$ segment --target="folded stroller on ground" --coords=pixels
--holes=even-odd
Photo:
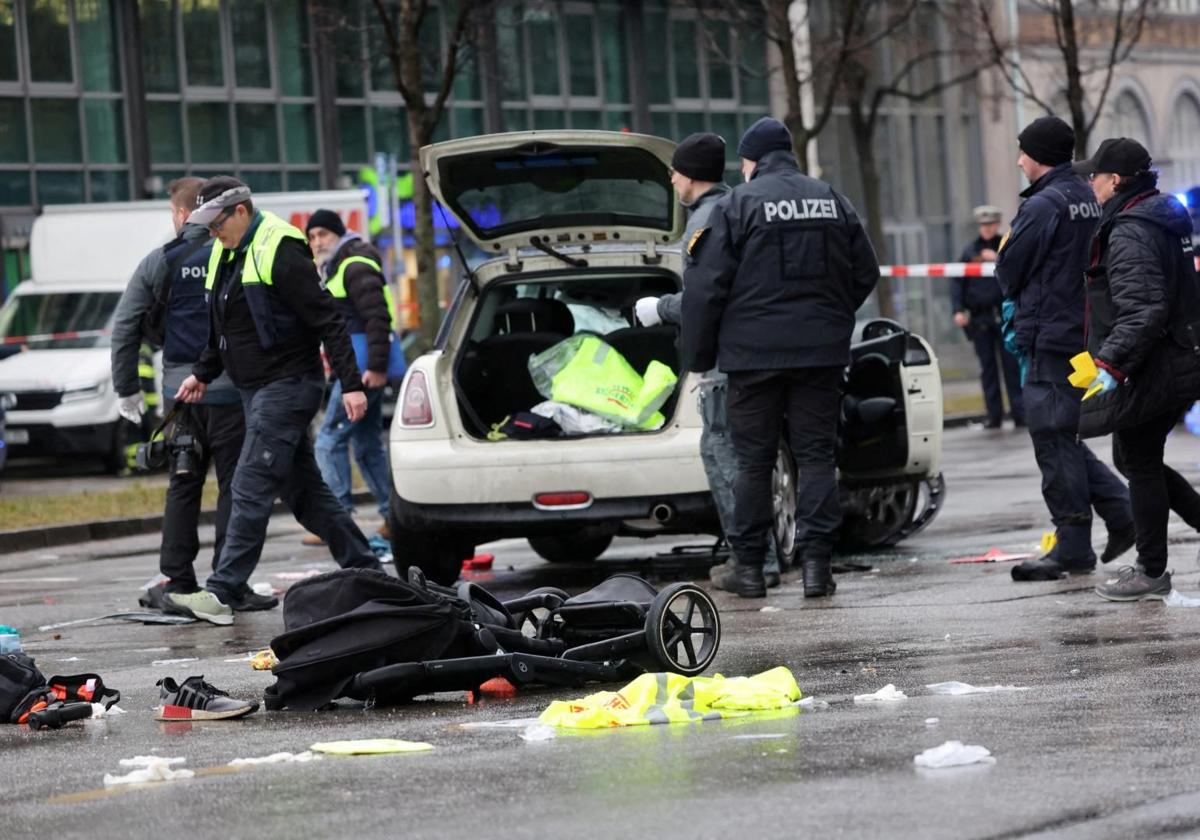
[[[277,681],[264,694],[267,709],[316,709],[343,697],[386,706],[436,691],[475,690],[492,677],[503,677],[516,684],[582,685],[587,682],[621,682],[646,671],[670,671],[693,677],[709,667],[720,643],[720,619],[714,602],[704,590],[690,583],[672,583],[660,591],[638,576],[617,573],[585,593],[571,597],[561,590],[546,586],[504,603],[473,582],[449,588],[427,583],[415,567],[406,582],[377,571],[342,569],[299,582],[289,590],[283,604],[285,632],[270,643],[279,663],[272,669]]]

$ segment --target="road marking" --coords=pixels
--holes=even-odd
[[[80,578],[72,577],[43,577],[41,578],[0,578],[0,583],[10,584],[13,583],[57,583],[78,582]]]

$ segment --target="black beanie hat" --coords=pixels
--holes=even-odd
[[[792,137],[786,126],[778,120],[767,116],[756,121],[743,135],[738,147],[738,156],[756,162],[771,151],[792,151]]]
[[[306,225],[305,232],[309,233],[313,228],[318,227],[328,230],[340,237],[346,234],[346,229],[340,217],[333,211],[326,209],[319,209],[311,214]]]
[[[1019,134],[1018,139],[1020,150],[1037,162],[1047,166],[1056,166],[1072,161],[1074,153],[1075,134],[1072,128],[1060,118],[1052,116],[1044,116],[1034,121]]]
[[[725,141],[719,135],[711,133],[695,133],[683,139],[677,146],[672,156],[671,163],[672,168],[687,177],[698,181],[716,183],[723,180],[725,168]]]

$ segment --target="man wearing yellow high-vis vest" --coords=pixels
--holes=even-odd
[[[384,276],[381,255],[355,231],[348,231],[339,216],[333,210],[319,209],[308,218],[306,233],[326,289],[332,295],[349,331],[367,397],[366,415],[358,423],[350,423],[341,405],[342,385],[335,380],[315,447],[316,458],[325,482],[345,509],[353,512],[349,450],[351,442],[360,473],[376,501],[378,511],[384,522],[377,533],[390,540],[387,518],[391,482],[389,465],[383,442],[382,388],[390,381],[404,377],[404,358],[394,334],[394,307],[391,293]],[[321,538],[307,534],[305,544],[319,544]]]
[[[322,342],[343,390],[342,403],[350,423],[361,419],[368,404],[348,333],[331,296],[321,286],[303,233],[277,216],[254,208],[249,187],[236,179],[222,175],[205,181],[189,221],[207,226],[215,238],[206,278],[210,320],[209,343],[175,398],[192,403],[203,397],[208,383],[225,370],[240,391],[245,409],[246,434],[232,484],[233,504],[225,541],[204,590],[191,594],[172,593],[167,598],[177,611],[216,624],[232,624],[234,615],[228,604],[257,567],[275,499],[280,497],[302,525],[325,540],[340,567],[380,568],[367,540],[322,480],[307,430],[319,407],[325,384],[319,349]]]

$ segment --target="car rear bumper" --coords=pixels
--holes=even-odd
[[[707,492],[602,499],[596,499],[587,508],[557,511],[535,508],[531,501],[481,504],[418,504],[408,501],[393,493],[391,503],[392,514],[399,526],[417,531],[452,530],[457,534],[474,537],[477,542],[508,537],[524,537],[529,535],[570,533],[579,526],[611,523],[615,526],[631,521],[646,520],[647,531],[657,527],[662,532],[696,533],[710,531],[716,525],[716,516],[711,494]],[[656,521],[654,514],[656,507],[660,515],[669,510],[667,521]]]

